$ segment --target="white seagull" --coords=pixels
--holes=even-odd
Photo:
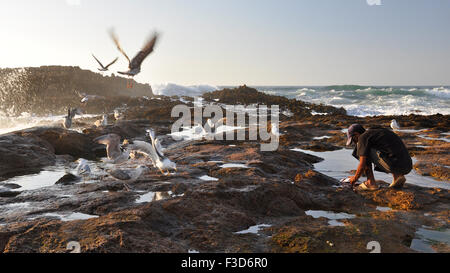
[[[394,119],[392,120],[390,125],[393,130],[399,130],[400,128],[400,127],[396,120]]]
[[[98,68],[98,70],[104,72],[104,71],[108,71],[109,70],[108,68],[115,63],[118,59],[118,57],[111,62],[111,63],[106,66],[104,66],[92,53],[92,55],[97,62],[101,67],[102,68]]]
[[[93,95],[89,95],[85,93],[81,93],[75,90],[75,92],[81,99],[81,103],[86,103],[90,100],[98,99],[103,98],[104,98],[103,96]]]
[[[279,124],[277,123],[272,123],[271,126],[271,133],[275,136],[279,137],[280,135],[279,128]]]
[[[116,134],[107,134],[109,135],[105,135],[95,138],[94,141],[100,143],[98,144],[102,144],[106,145],[107,157],[108,159],[112,161],[112,163],[117,164],[122,163],[128,160],[130,154],[129,149],[124,149],[126,150],[122,151],[120,141],[120,136]]]
[[[77,167],[77,175],[81,176],[84,178],[89,177],[91,173],[91,170],[86,160],[82,158],[81,157],[78,161],[79,163]]]
[[[104,127],[108,125],[108,121],[107,116],[105,113],[102,117],[102,120],[99,120],[95,121],[96,128],[97,127]]]
[[[156,147],[155,140],[153,134],[149,134],[153,143],[151,144],[144,141],[133,141],[133,144],[129,144],[129,147],[133,150],[139,151],[151,159],[153,166],[160,170],[162,174],[166,175],[170,175],[170,169],[177,171],[176,163],[172,162],[169,158],[165,157],[160,153]],[[167,173],[164,173],[164,170],[167,170]]]
[[[165,148],[163,147],[162,146],[158,138],[155,137],[155,134],[153,130],[151,129],[147,130],[146,130],[150,138],[154,144],[155,148],[160,155],[163,156],[164,156],[164,154]]]
[[[120,45],[118,38],[114,32],[115,31],[111,30],[110,35],[116,46],[119,51],[125,56],[129,63],[129,70],[125,72],[117,72],[120,74],[130,76],[132,77],[136,75],[141,72],[141,67],[142,63],[147,56],[151,53],[152,53],[158,37],[157,33],[153,34],[152,38],[149,40],[147,42],[144,46],[137,54],[134,58],[130,60],[130,59]]]
[[[80,114],[82,113],[80,109],[77,108],[71,109],[69,106],[67,116],[66,115],[63,124],[64,128],[68,129],[71,128],[72,124],[72,120],[75,116],[76,114]]]
[[[123,113],[122,113],[117,109],[115,109],[114,112],[114,117],[116,121],[119,120],[123,119],[124,117],[123,118]]]
[[[145,171],[148,171],[148,167],[142,165],[132,169],[117,169],[109,171],[108,172],[112,177],[123,182],[128,183],[136,181]],[[126,184],[124,184],[126,190],[129,190],[129,186]]]

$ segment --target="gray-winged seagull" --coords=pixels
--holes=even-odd
[[[152,53],[158,37],[158,33],[154,33],[152,37],[147,42],[144,46],[137,54],[134,58],[130,60],[130,59],[120,45],[118,38],[114,32],[115,31],[111,30],[110,35],[116,46],[119,51],[125,56],[129,63],[129,70],[125,72],[117,72],[120,74],[130,76],[132,77],[136,75],[141,72],[141,65],[145,58],[151,53]]]
[[[176,163],[172,162],[169,158],[166,157],[161,154],[156,147],[154,135],[151,132],[150,135],[152,142],[152,144],[148,143],[144,141],[133,141],[133,143],[128,146],[133,150],[139,151],[144,154],[151,159],[153,166],[159,169],[162,174],[166,175],[170,174],[169,170],[172,169],[176,171],[177,170]],[[164,170],[167,170],[167,173],[164,173]]]
[[[123,182],[126,189],[127,190],[129,190],[129,186],[124,183],[128,183],[136,181],[143,173],[143,172],[148,170],[148,167],[142,165],[132,169],[117,169],[109,171],[108,172],[112,177]]]
[[[94,141],[99,143],[102,144],[106,145],[107,157],[110,160],[112,160],[112,163],[117,164],[122,163],[128,160],[129,158],[129,153],[130,155],[129,149],[125,149],[123,152],[121,148],[120,137],[120,136],[116,134],[107,134],[109,135],[105,135],[95,138]]]
[[[67,116],[66,115],[63,124],[64,128],[68,129],[71,128],[72,124],[72,120],[78,113],[79,115],[83,112],[79,109],[77,108],[71,109],[69,106]]]
[[[88,164],[86,159],[80,158],[78,161],[79,163],[77,167],[77,175],[82,176],[80,177],[86,178],[90,176],[91,174],[91,170]]]
[[[399,130],[400,128],[400,127],[396,120],[394,119],[392,120],[390,125],[393,130]]]
[[[108,71],[109,70],[108,68],[115,63],[118,59],[118,57],[111,62],[111,63],[106,66],[104,66],[92,53],[92,55],[97,62],[101,67],[102,68],[98,68],[98,70],[104,72],[104,71]]]

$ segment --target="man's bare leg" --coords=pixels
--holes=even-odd
[[[371,164],[370,164],[366,167],[365,172],[366,175],[368,180],[365,183],[367,187],[373,188],[377,187],[376,181],[374,175]]]
[[[393,181],[389,187],[392,188],[396,188],[401,189],[404,185],[406,181],[406,178],[401,174],[397,174],[393,173]]]

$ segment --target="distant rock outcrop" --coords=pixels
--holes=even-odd
[[[102,96],[108,99],[119,96],[126,97],[140,97],[145,96],[149,97],[153,95],[151,86],[147,84],[141,84],[133,81],[133,88],[127,90],[127,79],[119,76],[106,76],[76,67],[58,66],[40,66],[42,67],[18,68],[12,68],[0,69],[0,113],[3,112],[8,115],[15,115],[25,112],[37,114],[42,114],[65,113],[67,107],[78,103],[81,99],[75,92],[75,90],[86,94]]]

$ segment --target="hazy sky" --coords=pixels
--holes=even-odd
[[[161,83],[232,85],[242,84],[257,85],[326,85],[330,84],[393,85],[450,85],[450,0],[381,0],[381,5],[369,6],[365,0],[148,0],[0,0],[0,32],[1,36],[0,67],[11,67],[53,65],[71,65],[96,71],[96,63],[89,54],[93,53],[106,64],[119,55],[107,33],[109,27],[115,27],[123,47],[131,57],[138,51],[152,31],[157,30],[162,34],[153,54],[146,59],[142,67],[143,72],[135,79],[142,82]],[[112,67],[112,71],[125,70],[127,65],[122,55],[120,61]]]

